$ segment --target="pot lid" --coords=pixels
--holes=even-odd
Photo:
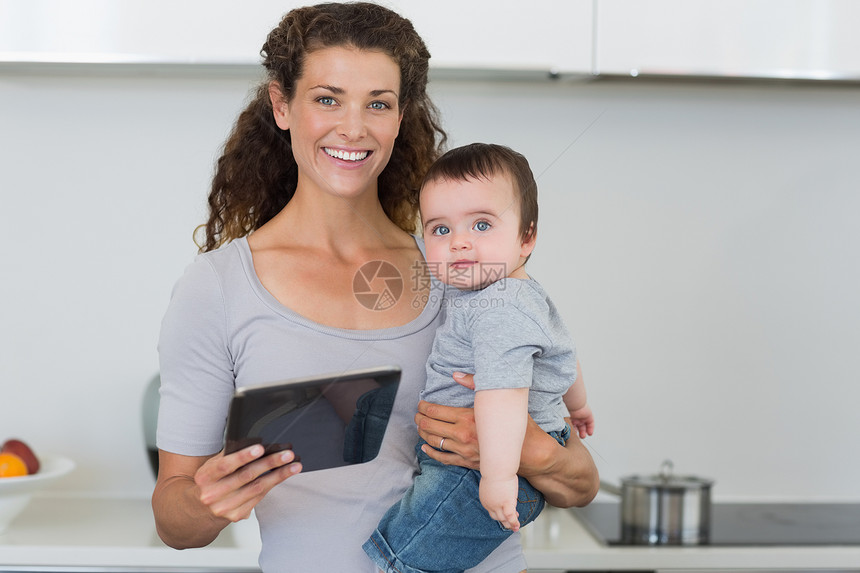
[[[630,486],[640,486],[656,488],[685,489],[695,489],[708,488],[713,484],[713,480],[708,479],[695,476],[687,476],[675,475],[673,472],[673,464],[670,460],[666,460],[661,465],[660,473],[655,475],[649,475],[645,476],[637,475],[628,476],[621,479],[623,487]]]

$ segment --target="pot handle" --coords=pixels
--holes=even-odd
[[[659,475],[661,479],[665,482],[667,482],[672,479],[674,468],[673,462],[667,459],[662,462]]]

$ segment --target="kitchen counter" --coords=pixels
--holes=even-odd
[[[719,569],[766,570],[771,573],[775,570],[860,571],[860,546],[794,547],[777,546],[737,547],[692,547],[606,546],[593,537],[571,511],[547,508],[537,521],[523,529],[523,545],[530,571],[660,570]]]
[[[157,537],[149,499],[53,497],[34,497],[25,510],[0,537],[0,571],[19,571],[60,570],[77,571],[76,567],[85,567],[87,571],[169,571],[244,572],[258,572],[257,559],[261,545],[256,521],[252,519],[230,525],[213,544],[205,548],[178,551],[167,546]]]
[[[180,551],[165,547],[156,534],[148,499],[128,499],[35,497],[25,511],[0,538],[0,571],[94,571],[159,571],[256,572],[260,542],[254,519],[231,525],[210,547]],[[598,542],[569,511],[548,508],[538,520],[523,530],[525,554],[532,572],[683,569],[800,569],[860,571],[860,547],[607,547]]]

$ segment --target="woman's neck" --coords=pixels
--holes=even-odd
[[[352,254],[368,250],[394,246],[409,237],[387,217],[376,197],[348,199],[328,195],[324,197],[305,195],[297,192],[287,205],[270,221],[255,233],[270,246],[280,245],[296,247],[307,247],[327,251],[348,259]]]

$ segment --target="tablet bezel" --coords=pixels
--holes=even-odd
[[[398,366],[388,365],[377,367],[351,370],[277,381],[258,385],[250,385],[237,388],[231,399],[225,432],[224,449],[226,455],[257,443],[263,443],[266,455],[287,449],[288,444],[279,443],[275,444],[264,443],[260,437],[243,435],[247,428],[254,423],[246,418],[255,415],[250,405],[263,401],[270,397],[276,398],[286,390],[313,388],[328,388],[333,385],[373,379],[382,387],[399,384],[402,371]],[[314,469],[326,469],[340,466],[327,466]],[[346,462],[341,465],[356,465]],[[300,452],[296,452],[297,456],[301,456]]]

